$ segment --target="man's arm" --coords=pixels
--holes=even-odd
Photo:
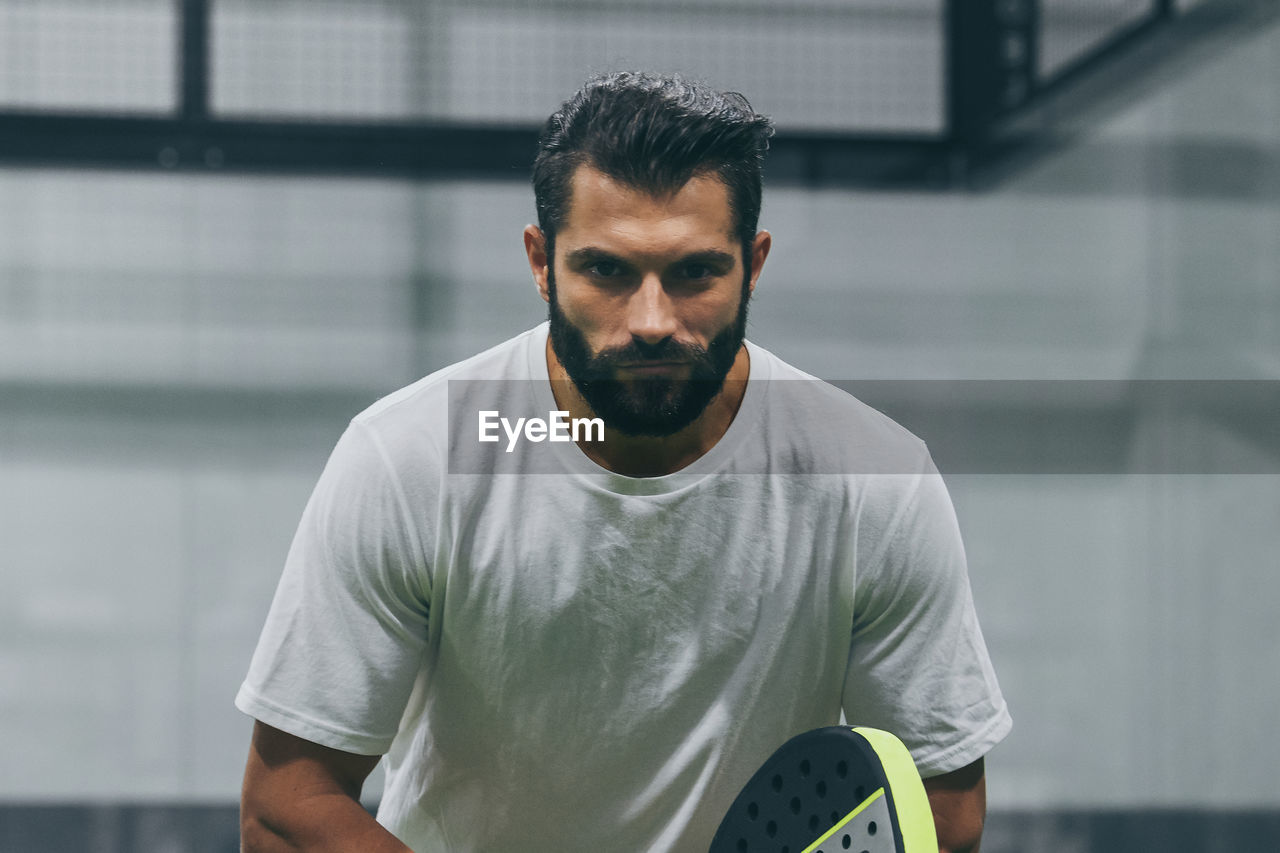
[[[978,853],[986,813],[986,794],[984,760],[980,758],[975,762],[958,770],[923,780],[935,821],[940,853]]]
[[[363,756],[327,748],[256,721],[242,789],[240,824],[242,853],[276,853],[280,851],[367,851],[371,853],[410,853],[409,849],[373,819],[358,801],[363,782],[378,763],[378,756]]]

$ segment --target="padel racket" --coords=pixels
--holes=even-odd
[[[794,737],[778,749],[750,779],[727,812],[713,840],[709,853],[856,853],[938,853],[932,814],[923,785],[906,747],[892,733],[863,727],[833,726],[813,730]]]

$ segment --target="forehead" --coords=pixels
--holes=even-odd
[[[589,165],[581,165],[575,170],[570,183],[571,192],[566,216],[556,236],[557,244],[595,244],[623,251],[689,250],[707,248],[730,248],[734,243],[733,218],[728,187],[713,173],[697,174],[674,192],[656,195],[614,179]]]

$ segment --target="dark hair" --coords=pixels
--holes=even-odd
[[[570,202],[570,181],[578,166],[588,164],[615,180],[656,195],[676,191],[698,173],[714,173],[728,187],[736,234],[747,254],[755,235],[761,206],[763,161],[773,129],[771,120],[755,112],[742,94],[721,92],[677,76],[622,72],[592,78],[548,119],[542,131],[533,168],[533,181],[539,224],[547,239],[549,256],[557,229],[562,225]]]

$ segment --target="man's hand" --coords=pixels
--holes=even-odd
[[[934,818],[940,853],[978,853],[985,819],[986,803],[985,772],[983,758],[956,771],[923,780]]]
[[[274,853],[286,851],[368,851],[372,853],[410,853],[409,849],[374,820],[358,801],[362,785],[379,760],[377,756],[356,755],[322,746],[256,722],[242,788],[240,824],[242,853]]]

